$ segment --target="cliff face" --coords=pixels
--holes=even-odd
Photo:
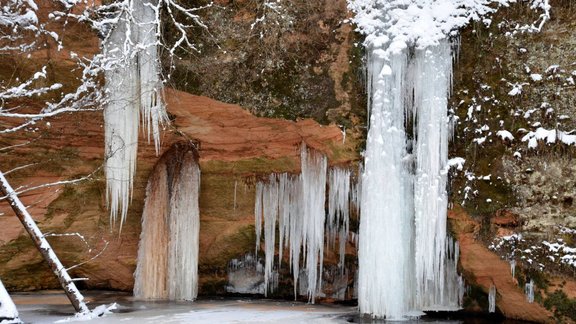
[[[254,187],[255,177],[273,172],[299,172],[299,146],[303,143],[327,153],[331,163],[346,163],[356,159],[355,144],[349,140],[344,143],[340,129],[335,126],[322,126],[310,120],[295,122],[284,120],[255,117],[238,106],[228,104],[167,89],[168,108],[174,119],[174,129],[164,132],[163,147],[167,150],[175,142],[193,140],[200,146],[201,192],[200,281],[208,287],[202,293],[222,292],[229,260],[254,250]],[[82,284],[87,288],[98,288],[128,290],[132,289],[145,187],[151,170],[157,158],[146,141],[141,141],[137,175],[134,194],[127,223],[120,234],[117,228],[109,226],[105,202],[105,187],[102,173],[97,171],[91,180],[57,189],[49,188],[21,196],[25,203],[34,206],[30,209],[44,232],[56,234],[77,233],[83,236],[56,236],[49,238],[65,264],[70,265],[86,261],[100,253],[96,259],[71,271],[73,276],[91,278]],[[71,115],[51,122],[53,128],[59,129],[64,133],[10,152],[10,156],[24,156],[38,152],[44,152],[41,159],[50,159],[34,169],[14,172],[11,176],[15,185],[30,184],[69,178],[102,164],[103,136],[100,123],[93,122],[100,114],[89,116]],[[18,290],[30,290],[57,287],[57,283],[34,249],[16,218],[11,216],[8,206],[3,204],[1,211],[6,215],[2,218],[3,230],[0,258],[5,265],[0,274],[6,286]],[[3,159],[5,170],[22,161]]]
[[[468,269],[474,281],[487,293],[491,280],[496,281],[501,271],[517,286],[522,287],[532,279],[535,283],[535,300],[551,309],[563,309],[566,300],[560,302],[549,296],[558,290],[569,291],[553,282],[570,282],[574,280],[574,266],[561,261],[563,254],[549,249],[547,243],[574,246],[574,234],[565,228],[574,228],[574,169],[572,161],[576,152],[573,131],[576,127],[574,99],[576,95],[574,81],[576,71],[574,49],[576,26],[573,19],[575,12],[573,3],[566,1],[552,1],[551,19],[546,22],[540,32],[529,32],[526,26],[536,25],[540,14],[529,9],[522,3],[499,11],[488,27],[483,24],[473,24],[462,32],[459,55],[455,67],[452,107],[457,118],[454,139],[450,145],[451,157],[461,157],[466,160],[462,170],[452,172],[451,195],[454,205],[461,205],[476,225],[475,230],[465,231],[468,236],[508,262],[514,260],[516,265],[515,277],[507,270],[499,271],[497,263],[484,262],[488,270]],[[475,255],[473,245],[462,242],[461,247],[465,259],[467,245]],[[568,321],[566,311],[556,311],[555,317]],[[454,225],[452,229],[456,235],[462,235],[462,228]],[[472,264],[462,259],[463,270]],[[496,301],[505,303],[506,293],[502,293],[502,299]]]
[[[254,250],[254,182],[271,172],[299,172],[299,146],[302,142],[326,154],[331,165],[347,165],[358,160],[366,127],[365,102],[362,80],[362,53],[352,26],[344,22],[348,15],[345,1],[296,1],[273,10],[257,1],[222,1],[200,13],[208,29],[199,29],[196,37],[200,51],[191,55],[182,52],[172,71],[174,89],[165,93],[173,125],[163,133],[163,150],[180,141],[198,142],[201,174],[200,209],[200,294],[225,293],[228,263]],[[524,282],[535,279],[539,304],[550,300],[551,310],[566,306],[551,297],[558,288],[569,292],[574,279],[573,268],[548,259],[549,254],[524,255],[524,249],[561,238],[571,247],[576,241],[575,235],[556,226],[576,227],[574,144],[562,143],[576,126],[576,90],[575,21],[576,9],[570,1],[552,1],[552,16],[541,32],[531,33],[518,28],[539,18],[522,3],[500,11],[489,26],[474,24],[462,32],[451,103],[457,121],[449,155],[466,159],[462,170],[451,172],[451,200],[456,207],[452,213],[451,232],[461,240],[462,260],[460,267],[472,289],[467,298],[467,310],[486,310],[486,295],[492,282],[497,283],[499,308],[506,316],[543,321],[549,316],[536,304],[528,304],[521,300]],[[66,266],[88,261],[71,271],[73,276],[91,278],[79,284],[83,288],[132,290],[145,186],[157,159],[152,146],[141,140],[135,189],[127,222],[121,232],[108,224],[103,173],[103,133],[101,112],[91,112],[49,119],[24,132],[0,137],[0,146],[28,144],[0,150],[0,168],[4,171],[23,165],[31,165],[8,174],[14,186],[31,186],[93,174],[90,179],[77,184],[31,191],[21,196],[42,228]],[[0,208],[0,278],[10,290],[54,289],[58,285],[3,201]],[[12,75],[23,76],[48,62],[56,81],[67,86],[75,82],[63,54],[48,47],[27,57],[1,57],[0,74],[5,80]],[[76,53],[96,52],[98,43],[94,35],[81,26],[72,26],[75,36],[67,39]],[[502,236],[522,232],[524,241],[489,250]],[[516,277],[512,277],[505,257],[517,259]],[[547,139],[555,129],[555,143]],[[353,259],[355,252],[349,248],[348,259]],[[37,105],[33,99],[21,104]],[[281,117],[289,120],[275,119],[255,116]]]

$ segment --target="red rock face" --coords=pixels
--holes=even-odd
[[[254,249],[253,213],[254,199],[253,185],[255,177],[273,172],[299,172],[299,146],[304,143],[327,154],[332,163],[345,163],[357,158],[353,142],[344,143],[340,129],[335,126],[322,126],[311,120],[292,121],[255,117],[238,106],[167,89],[168,111],[175,117],[174,122],[163,134],[163,150],[168,149],[172,143],[187,139],[196,141],[199,145],[200,164],[202,172],[200,258],[200,280],[206,287],[204,293],[220,289],[225,281],[225,271],[229,260]],[[145,185],[151,169],[157,160],[153,147],[142,138],[139,144],[140,148],[137,175],[135,180],[134,195],[127,222],[120,234],[117,227],[108,225],[108,214],[105,204],[105,188],[102,171],[97,171],[92,179],[72,186],[45,188],[21,195],[24,202],[31,206],[30,211],[45,232],[62,233],[78,233],[84,236],[90,248],[77,237],[53,237],[49,239],[67,266],[86,261],[105,249],[97,258],[73,270],[73,276],[91,278],[80,285],[90,288],[132,290]],[[87,113],[59,117],[51,121],[51,126],[41,125],[42,137],[30,144],[13,149],[3,158],[1,168],[5,170],[28,163],[39,163],[36,167],[8,174],[15,186],[26,184],[33,185],[74,178],[90,173],[102,165],[103,149],[103,127],[100,113]],[[0,271],[0,276],[10,289],[24,290],[58,287],[56,282],[33,249],[16,218],[11,215],[9,208],[2,203],[0,211],[5,214],[0,220],[0,258],[5,264]],[[9,139],[11,143],[22,143],[34,137],[36,133],[22,132]],[[237,202],[233,202],[235,187]]]

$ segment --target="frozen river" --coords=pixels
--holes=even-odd
[[[110,292],[102,292],[95,294],[85,294],[91,309],[99,305],[117,302],[117,308],[110,314],[91,320],[93,323],[208,323],[212,324],[223,323],[345,323],[356,314],[356,307],[331,305],[313,305],[297,302],[248,299],[203,299],[189,303],[148,302],[134,301],[131,296]],[[63,294],[48,292],[28,294],[17,294],[11,295],[19,310],[21,319],[28,323],[53,323],[59,321],[74,320],[73,315],[74,311]]]
[[[359,319],[358,310],[355,306],[310,304],[280,300],[237,298],[220,299],[216,298],[201,298],[194,302],[151,302],[135,301],[130,294],[115,292],[86,292],[85,296],[91,310],[100,305],[110,305],[117,302],[117,307],[111,313],[99,318],[92,319],[90,323],[102,324],[107,323],[195,323],[218,324],[227,323],[375,323],[368,319]],[[73,317],[74,310],[64,295],[59,292],[42,292],[11,294],[19,310],[21,319],[27,323],[49,323],[79,321]],[[415,322],[438,323],[491,323],[500,322],[493,319],[481,318],[470,318],[458,320],[422,318],[418,320],[401,322],[405,323]]]

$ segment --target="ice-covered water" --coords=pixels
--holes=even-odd
[[[359,316],[357,307],[353,306],[333,305],[323,305],[277,300],[249,299],[243,298],[211,299],[203,298],[194,302],[157,302],[136,300],[126,293],[101,291],[89,291],[83,293],[92,310],[102,305],[110,305],[117,302],[117,307],[103,317],[91,319],[90,323],[135,323],[139,324],[154,323],[204,323],[208,324],[221,323],[351,323],[384,323],[384,321],[376,320]],[[31,293],[13,294],[13,299],[19,310],[21,319],[27,323],[42,324],[74,321],[74,310],[63,293],[57,292],[45,291]],[[414,321],[408,320],[403,323],[495,323],[494,318],[474,318],[458,320],[442,318],[431,318],[425,317]]]

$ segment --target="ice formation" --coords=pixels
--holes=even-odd
[[[157,153],[160,143],[160,126],[168,120],[161,96],[162,86],[157,48],[158,38],[157,0],[146,0],[144,1],[130,1],[130,7],[125,9],[119,14],[117,23],[104,42],[104,52],[107,58],[107,69],[105,74],[106,90],[108,94],[108,102],[104,110],[106,171],[107,187],[107,202],[110,209],[111,222],[115,223],[120,216],[120,229],[126,217],[132,192],[138,144],[138,131],[141,113],[143,115],[142,122],[149,141],[153,136]]]
[[[143,299],[195,300],[197,295],[198,273],[199,219],[199,207],[198,202],[200,183],[200,172],[197,162],[197,154],[192,144],[179,144],[175,145],[163,155],[154,170],[147,185],[146,198],[142,219],[142,227],[138,255],[138,262],[135,274],[134,296]]]
[[[0,322],[8,324],[9,323],[22,323],[19,318],[19,314],[17,309],[14,303],[5,288],[1,280],[0,281]]]
[[[529,303],[533,303],[534,301],[534,283],[532,279],[527,283],[525,285],[525,292],[527,299],[527,300]]]
[[[325,204],[326,194],[327,160],[325,155],[308,149],[304,144],[301,149],[301,174],[297,176],[286,174],[272,174],[266,181],[258,182],[256,186],[255,215],[257,240],[256,245],[258,250],[263,228],[264,236],[265,267],[264,272],[266,295],[268,290],[274,269],[274,259],[276,248],[276,225],[278,222],[279,242],[279,260],[282,260],[283,246],[288,246],[290,264],[294,279],[295,295],[298,291],[298,282],[301,271],[301,258],[306,274],[306,296],[313,302],[320,287],[319,284],[322,271],[324,248]]]
[[[488,308],[489,313],[494,313],[496,310],[496,293],[497,291],[495,286],[493,285],[491,285],[489,289],[488,300],[489,306],[489,310]]]
[[[370,118],[362,181],[361,216],[360,220],[358,301],[361,312],[388,319],[400,319],[423,310],[453,310],[459,307],[462,280],[456,272],[457,247],[446,238],[448,148],[449,128],[447,105],[452,79],[452,45],[446,38],[446,31],[443,20],[431,19],[442,12],[434,9],[451,7],[448,1],[412,2],[407,8],[392,0],[377,6],[368,5],[362,1],[354,1],[355,6],[364,3],[364,7],[355,7],[359,29],[366,34],[369,110]],[[447,18],[453,13],[448,11]]]
[[[451,44],[443,39],[438,45],[416,50],[411,62],[413,68],[407,86],[413,88],[412,117],[415,121],[413,152],[415,166],[414,189],[415,248],[416,306],[423,309],[433,309],[449,305],[445,289],[450,283],[445,281],[445,276],[448,270],[445,258],[447,243],[446,239],[447,217],[447,173],[445,169],[448,164],[448,95],[451,87],[452,67]]]
[[[248,294],[265,294],[264,271],[264,267],[260,259],[251,254],[247,254],[242,257],[237,259],[233,259],[229,262],[228,269],[228,283],[226,287],[226,292]],[[273,272],[270,284],[272,291],[277,284],[278,274]]]
[[[333,168],[329,170],[328,185],[329,189],[328,200],[328,211],[326,223],[327,239],[327,245],[330,249],[335,247],[336,238],[338,237],[339,253],[340,260],[339,265],[341,269],[344,269],[345,248],[348,240],[350,212],[351,192],[351,173],[349,169],[341,168]]]
[[[512,278],[515,278],[515,274],[516,262],[513,258],[510,262],[510,265]]]
[[[415,48],[411,53],[408,48],[384,56],[378,47],[369,47],[367,64],[370,121],[362,182],[361,218],[359,238],[359,304],[361,312],[389,319],[400,319],[409,314],[423,310],[458,309],[459,278],[452,261],[447,257],[453,244],[448,242],[446,236],[448,141],[449,137],[447,99],[451,84],[452,63],[451,46],[447,40],[441,40],[435,45],[423,49]]]

